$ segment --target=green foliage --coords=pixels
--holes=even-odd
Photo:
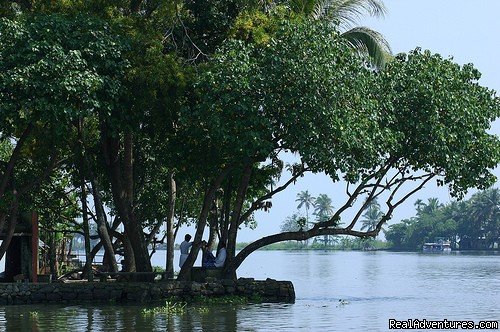
[[[498,136],[487,133],[493,120],[500,116],[500,100],[495,97],[495,92],[477,84],[480,74],[471,64],[460,66],[450,60],[444,59],[439,55],[417,49],[407,55],[403,54],[399,55],[378,76],[381,82],[379,94],[381,103],[385,113],[383,123],[397,141],[385,150],[401,159],[402,164],[408,163],[415,170],[429,171],[445,176],[438,184],[448,184],[453,195],[461,197],[468,188],[473,187],[484,189],[492,185],[495,179],[491,171],[500,161],[500,146]]]
[[[161,266],[153,266],[153,271],[156,272],[165,272],[165,268]]]
[[[271,38],[270,29],[271,22],[272,22],[270,17],[261,11],[253,10],[255,11],[246,11],[240,14],[236,19],[231,29],[230,33],[232,38],[247,41],[259,45],[264,45],[268,44]]]
[[[324,194],[320,194],[315,200],[314,205],[314,214],[319,222],[325,221],[331,218],[334,212],[334,207],[333,207],[331,198],[327,196],[329,195]]]
[[[380,208],[380,204],[378,202],[376,198],[370,202],[367,207],[365,212],[362,216],[363,219],[361,221],[362,225],[361,230],[371,230],[375,229],[377,225],[380,221],[384,214],[381,210]]]
[[[383,17],[387,10],[382,0],[289,0],[284,2],[292,11],[298,15],[324,21],[338,26],[343,40],[351,47],[358,52],[360,56],[366,58],[368,63],[376,68],[383,68],[391,52],[390,46],[381,34],[366,27],[356,26],[361,16],[367,15],[377,17]]]
[[[281,232],[290,232],[302,230],[306,229],[306,222],[307,224],[306,218],[297,213],[295,213],[292,215],[287,217],[285,221],[284,220],[280,227]]]
[[[185,7],[188,13],[186,25],[192,32],[191,39],[196,46],[205,54],[210,54],[214,52],[216,48],[220,46],[223,40],[228,37],[228,33],[235,19],[241,11],[246,5],[246,1],[238,0],[214,0],[210,1],[192,1],[186,2]]]
[[[160,315],[158,314],[170,316],[171,315],[180,315],[185,313],[187,303],[179,303],[166,301],[164,306],[151,308],[151,309],[144,308],[141,313],[145,316]]]
[[[214,60],[198,78],[195,87],[198,98],[193,105],[181,113],[181,123],[185,129],[181,137],[188,138],[183,143],[190,164],[207,164],[208,155],[211,163],[218,162],[220,166],[232,162],[251,159],[261,161],[271,156],[277,147],[300,153],[304,161],[315,171],[324,171],[335,178],[339,169],[354,176],[360,167],[371,167],[376,160],[379,140],[373,141],[366,131],[376,130],[377,123],[373,121],[376,115],[367,113],[371,108],[371,100],[362,100],[362,92],[369,80],[370,74],[345,45],[338,40],[335,30],[322,24],[311,22],[296,24],[283,22],[269,46],[261,48],[238,41],[230,41],[216,56]]]
[[[66,17],[59,15],[40,15],[42,16],[23,17],[15,21],[4,18],[0,20],[0,100],[2,130],[4,134],[13,132],[20,123],[41,121],[51,126],[51,133],[60,136],[68,135],[64,126],[70,121],[96,111],[109,112],[116,107],[116,103],[122,92],[122,80],[127,63],[122,58],[125,45],[121,39],[111,34],[109,28],[104,22],[84,16]]]

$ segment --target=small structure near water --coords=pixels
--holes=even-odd
[[[38,221],[36,213],[30,214],[21,214],[17,221],[15,230],[5,255],[5,269],[2,280],[7,282],[18,281],[22,281],[37,282],[38,272],[38,247],[39,243],[38,230]],[[0,239],[4,241],[7,235],[0,233]]]
[[[444,241],[441,239],[434,242],[430,243],[424,243],[423,248],[423,252],[426,253],[450,253],[451,251],[451,245],[450,241]]]

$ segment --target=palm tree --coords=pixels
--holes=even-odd
[[[359,19],[365,14],[375,17],[382,17],[386,14],[386,9],[382,0],[289,0],[289,6],[295,12],[300,13],[318,20],[324,20],[337,25],[342,33],[341,36],[350,46],[359,51],[360,55],[368,55],[371,65],[382,68],[392,52],[388,43],[380,33],[369,28],[356,26]]]
[[[306,229],[309,227],[309,214],[308,216],[309,209],[315,205],[315,197],[313,197],[307,190],[305,191],[301,191],[301,192],[297,194],[296,202],[299,202],[297,209],[302,209],[300,208],[304,207],[306,211],[306,217],[304,225]],[[307,246],[309,241],[305,239],[305,245]],[[302,226],[301,229],[302,231]]]
[[[329,197],[325,194],[321,194],[316,198],[314,208],[315,206],[314,213],[312,214],[316,215],[318,220],[323,221],[328,219],[332,216],[334,211],[331,198]]]
[[[476,226],[484,243],[482,245],[486,248],[493,247],[494,243],[500,241],[500,193],[499,189],[493,188],[475,194],[470,201],[469,210],[469,222]]]
[[[310,224],[309,223],[309,219],[308,214],[310,208],[315,206],[315,197],[313,197],[307,190],[305,191],[301,191],[301,192],[297,194],[296,202],[299,202],[297,209],[302,209],[300,208],[304,207],[306,211],[306,225]]]
[[[318,223],[326,220],[330,219],[334,212],[331,198],[324,194],[320,194],[317,198],[315,202],[315,206],[314,215],[316,215]],[[324,235],[323,242],[325,246],[334,242],[333,236]]]
[[[413,204],[416,206],[417,210],[417,215],[419,215],[426,214],[431,215],[435,213],[444,205],[438,202],[440,201],[436,198],[428,198],[428,199],[427,203],[425,203],[420,199],[419,199]]]
[[[280,225],[281,232],[294,232],[298,231],[303,227],[302,223],[304,222],[303,219],[305,220],[305,218],[301,216],[297,213],[295,213],[292,215],[287,217],[284,222]]]
[[[384,214],[381,210],[380,208],[380,204],[378,202],[376,198],[369,203],[369,204],[366,209],[366,212],[365,212],[362,217],[365,218],[361,220],[362,225],[361,230],[365,230],[370,231],[375,229],[380,221]],[[386,231],[382,228],[384,232]]]

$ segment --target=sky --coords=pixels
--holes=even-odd
[[[479,84],[500,92],[500,66],[497,61],[500,53],[500,21],[497,16],[500,11],[500,0],[384,0],[388,12],[384,18],[374,18],[364,17],[359,22],[359,26],[366,26],[381,33],[389,43],[394,54],[410,51],[418,47],[440,54],[444,57],[453,57],[453,61],[461,64],[472,63],[482,74]],[[326,175],[307,175],[299,180],[294,186],[275,196],[272,200],[273,206],[269,212],[258,212],[255,216],[258,225],[255,230],[243,229],[239,231],[238,242],[248,242],[279,232],[281,223],[297,210],[296,196],[300,191],[308,190],[315,198],[320,194],[326,194],[332,199],[334,207],[339,207],[344,200],[345,184],[333,184]],[[426,202],[428,198],[435,197],[442,203],[449,203],[452,199],[446,187],[437,187],[434,181],[398,208],[389,224],[395,223],[415,215],[414,203],[418,198]],[[500,136],[500,121],[495,121],[490,132]],[[493,172],[500,178],[500,167]],[[185,229],[181,231],[194,233],[194,229]],[[475,192],[472,190],[466,198]],[[499,180],[494,187],[499,187]]]

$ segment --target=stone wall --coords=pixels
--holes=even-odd
[[[8,283],[0,284],[0,305],[11,304],[52,303],[79,303],[120,302],[145,303],[159,301],[174,297],[188,300],[198,296],[218,296],[233,295],[251,298],[258,298],[264,302],[279,302],[292,303],[296,300],[293,285],[290,281],[278,281],[271,279],[257,281],[252,278],[241,278],[236,281],[230,280],[218,280],[207,278],[206,282],[183,282],[177,281],[141,282],[95,282],[45,283]]]

